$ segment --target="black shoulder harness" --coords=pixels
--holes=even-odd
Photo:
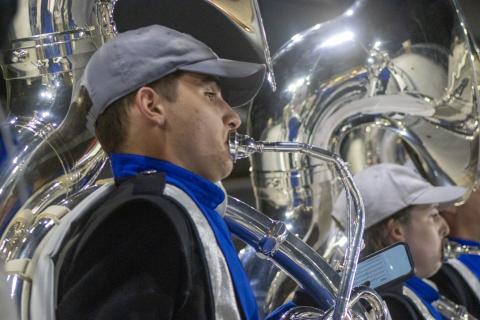
[[[62,249],[56,257],[57,282],[62,280],[58,278],[63,265],[74,265],[77,256],[95,231],[105,221],[115,215],[116,210],[134,201],[141,211],[142,204],[151,208],[158,208],[159,214],[165,214],[171,222],[178,230],[179,234],[185,234],[191,236],[182,238],[181,245],[184,249],[184,252],[191,252],[192,241],[200,244],[201,241],[196,228],[191,217],[179,203],[174,199],[163,194],[166,186],[165,177],[163,173],[141,173],[136,176],[122,181],[118,184],[107,198],[104,203],[99,204],[92,212],[85,214],[81,220],[76,223],[67,239],[63,239]],[[210,280],[208,276],[208,268],[205,267],[207,274],[206,281],[209,288],[210,302],[210,314],[213,316],[215,312]],[[208,266],[202,245],[197,245],[199,254],[204,266]],[[188,265],[189,270],[193,267]],[[191,271],[186,273],[190,275]],[[196,279],[190,279],[192,282]]]

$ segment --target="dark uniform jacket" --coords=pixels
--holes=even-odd
[[[474,316],[478,319],[480,319],[480,302],[470,287],[465,280],[455,268],[445,262],[442,267],[431,279],[437,286],[441,294],[456,303],[465,306],[470,314]]]
[[[417,307],[414,302],[402,293],[403,283],[393,287],[389,287],[379,292],[382,297],[385,301],[391,314],[392,320],[413,320],[424,319],[424,318]]]
[[[139,175],[120,184],[102,204],[78,224],[69,238],[65,240],[64,250],[55,258],[58,272],[57,284],[57,319],[209,319],[214,318],[214,310],[205,258],[198,237],[188,214],[172,199],[162,195],[165,184],[162,175]],[[140,181],[138,180],[152,179],[156,181]]]

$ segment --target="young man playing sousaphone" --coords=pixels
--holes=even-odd
[[[115,190],[99,208],[92,212],[79,237],[72,242],[60,273],[57,314],[60,319],[258,319],[257,307],[247,279],[230,238],[230,233],[222,218],[226,195],[216,183],[230,174],[233,165],[228,146],[228,133],[240,127],[240,117],[231,107],[242,105],[253,99],[263,82],[265,70],[264,65],[221,59],[207,46],[190,36],[158,25],[154,25],[124,33],[104,45],[94,54],[86,67],[82,82],[81,95],[92,103],[86,125],[95,134],[110,158],[116,185]]]

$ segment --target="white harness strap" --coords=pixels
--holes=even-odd
[[[198,207],[188,195],[180,189],[172,185],[167,184],[165,188],[164,194],[173,198],[179,202],[184,207],[191,217],[198,232],[207,261],[210,280],[212,287],[214,302],[216,319],[237,320],[241,319],[233,285],[228,266],[223,255],[212,230],[204,215]]]
[[[470,287],[478,299],[480,300],[480,281],[472,271],[464,264],[459,260],[457,259],[450,259],[446,262],[450,265],[456,270],[457,270],[467,283]]]
[[[420,312],[424,318],[426,320],[435,320],[435,319],[431,314],[428,309],[424,304],[421,299],[417,296],[415,292],[409,288],[405,286],[403,286],[403,294],[412,300],[417,308]]]
[[[37,249],[31,263],[32,284],[30,302],[30,320],[50,320],[55,319],[56,295],[55,286],[54,282],[55,274],[53,258],[60,249],[60,246],[65,236],[70,230],[71,225],[84,214],[90,211],[90,207],[102,200],[110,191],[113,185],[104,185],[95,191],[83,200],[68,214],[64,216],[65,210],[49,210],[48,216],[54,218],[58,224],[46,235],[41,244]]]

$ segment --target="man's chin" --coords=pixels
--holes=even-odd
[[[230,160],[225,164],[224,173],[222,177],[222,180],[228,177],[232,173],[233,169],[233,162],[234,161]]]

